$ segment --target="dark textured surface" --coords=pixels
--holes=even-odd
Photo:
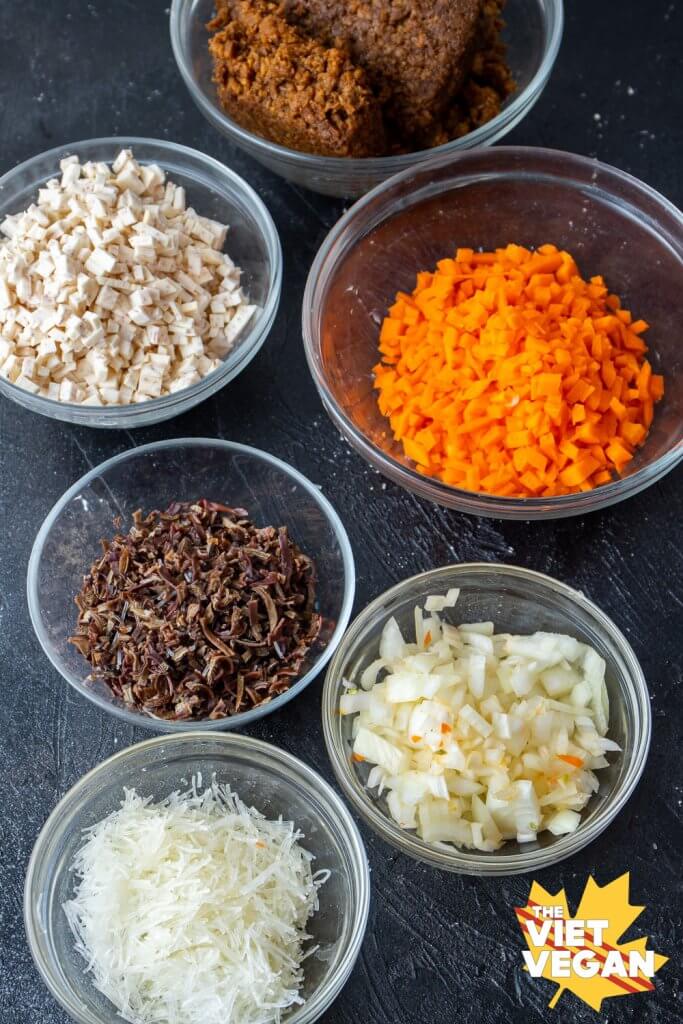
[[[112,752],[149,735],[126,728],[73,694],[50,667],[32,634],[23,583],[32,540],[51,505],[88,468],[133,444],[182,435],[216,435],[263,447],[291,462],[321,485],[347,524],[359,569],[356,609],[405,575],[453,560],[500,560],[546,571],[586,591],[625,631],[641,660],[652,694],[654,729],[650,758],[639,789],[615,824],[580,855],[536,877],[553,892],[565,884],[574,906],[589,871],[603,884],[630,869],[633,901],[648,907],[632,932],[650,933],[655,948],[672,958],[656,979],[656,993],[605,1002],[602,1020],[668,1022],[683,1017],[680,962],[683,928],[680,874],[682,791],[679,687],[681,678],[680,470],[629,502],[581,520],[526,524],[480,521],[433,507],[387,485],[342,443],[323,412],[305,367],[299,327],[299,306],[306,274],[317,247],[345,204],[292,189],[234,150],[199,117],[178,77],[169,46],[165,1],[4,0],[0,5],[0,172],[56,143],[114,133],[159,136],[193,145],[224,160],[250,181],[270,206],[286,253],[283,301],[274,330],[259,356],[228,389],[182,418],[131,435],[75,428],[34,416],[0,398],[0,665],[2,676],[0,771],[3,784],[0,874],[0,1021],[16,1024],[64,1024],[66,1018],[43,987],[28,954],[21,917],[23,874],[35,837],[54,803],[83,773]],[[372,871],[373,903],[366,943],[352,979],[325,1018],[325,1024],[433,1024],[596,1020],[596,1014],[566,994],[555,1011],[546,1008],[554,986],[530,979],[521,969],[521,941],[512,907],[527,899],[531,877],[484,881],[441,874],[405,859],[365,831]],[[548,89],[530,116],[508,137],[511,142],[550,146],[598,156],[639,176],[681,205],[682,111],[679,61],[683,8],[666,0],[650,0],[645,18],[638,0],[570,0],[563,50]],[[330,776],[319,723],[319,683],[252,733],[283,746]]]

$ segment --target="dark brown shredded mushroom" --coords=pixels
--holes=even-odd
[[[244,510],[201,499],[196,502],[174,502],[165,512],[135,513],[130,531],[102,541],[103,555],[93,564],[75,601],[79,609],[77,634],[69,639],[92,665],[91,679],[102,681],[130,708],[164,719],[220,719],[262,704],[288,689],[299,674],[304,658],[318,637],[322,619],[315,609],[315,576],[314,562],[291,541],[286,527],[255,527]]]

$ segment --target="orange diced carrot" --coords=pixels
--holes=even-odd
[[[567,755],[559,754],[558,757],[561,760],[575,768],[581,768],[584,763],[584,759],[571,755]]]
[[[506,496],[553,495],[588,489],[610,481],[612,466],[619,472],[645,438],[664,387],[663,377],[652,374],[642,337],[648,323],[634,318],[598,275],[584,281],[571,255],[550,244],[533,251],[511,243],[493,252],[477,253],[466,247],[440,260],[433,270],[419,271],[412,294],[398,291],[379,332],[380,363],[374,370],[380,412],[389,419],[393,435],[421,474],[440,477],[447,484]]]
[[[645,437],[646,431],[645,427],[637,423],[627,422],[623,422],[620,428],[621,434],[626,441],[634,447],[640,444]]]
[[[606,450],[607,455],[616,466],[618,467],[629,461],[632,457],[631,453],[618,439],[614,439],[608,446]]]
[[[568,487],[574,487],[580,485],[594,472],[600,467],[597,461],[592,455],[585,455],[565,468],[559,475],[560,481]]]

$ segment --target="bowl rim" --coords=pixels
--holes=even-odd
[[[153,737],[118,751],[90,769],[62,796],[43,824],[33,846],[26,871],[23,894],[23,919],[29,947],[34,963],[51,994],[72,1017],[83,1024],[92,1024],[93,1017],[84,1015],[80,1006],[61,990],[36,938],[40,927],[34,911],[32,894],[38,863],[48,850],[56,824],[80,805],[81,795],[92,781],[136,754],[147,751],[161,745],[210,740],[225,745],[228,756],[234,749],[260,753],[276,762],[278,770],[285,779],[291,773],[303,778],[305,788],[316,790],[330,811],[343,826],[339,830],[342,843],[351,863],[358,897],[352,906],[353,925],[350,930],[349,944],[333,976],[308,1000],[288,1018],[294,1024],[313,1024],[337,996],[348,979],[364,940],[368,920],[371,894],[370,873],[366,850],[359,829],[344,802],[334,789],[317,771],[283,748],[256,738],[233,733],[196,731],[170,736]]]
[[[125,421],[170,410],[207,392],[207,397],[214,392],[216,383],[224,378],[226,384],[243,370],[259,351],[271,330],[279,306],[283,271],[282,245],[271,214],[263,201],[247,181],[225,164],[197,149],[167,140],[138,136],[104,136],[65,143],[33,155],[0,176],[0,194],[14,183],[15,178],[32,171],[34,165],[43,160],[56,159],[55,174],[58,170],[58,159],[68,155],[79,155],[85,147],[106,146],[135,149],[147,146],[155,146],[168,153],[198,162],[234,188],[250,210],[266,247],[271,267],[271,279],[266,300],[258,309],[260,314],[253,324],[246,324],[246,329],[236,345],[221,362],[220,366],[191,386],[175,393],[126,405],[85,407],[80,403],[64,402],[28,392],[2,377],[2,390],[11,399],[22,405],[29,399],[31,408],[53,418],[62,419],[65,411],[78,415],[77,422],[84,423],[83,415],[86,409],[89,425],[98,426],[98,420],[117,416],[122,427],[136,425]],[[166,174],[173,173],[162,167]],[[147,424],[153,421],[145,418]]]
[[[487,123],[459,138],[430,149],[391,156],[355,158],[319,156],[292,149],[270,141],[243,128],[223,111],[217,103],[209,101],[197,84],[192,65],[183,45],[182,19],[185,11],[196,0],[171,0],[169,23],[172,49],[177,66],[193,100],[204,116],[220,130],[244,147],[258,150],[259,156],[274,157],[305,169],[316,165],[329,174],[347,175],[349,171],[392,174],[420,163],[432,154],[448,155],[484,144],[490,144],[514,127],[534,104],[545,87],[559,52],[564,26],[564,0],[538,0],[544,32],[544,48],[542,58],[536,70],[524,89],[515,96],[509,105]]]
[[[640,197],[650,199],[662,213],[672,218],[680,235],[678,256],[683,264],[683,212],[658,191],[629,173],[591,157],[543,147],[521,146],[496,146],[450,154],[441,154],[382,182],[351,205],[326,235],[317,252],[307,278],[302,306],[302,328],[305,355],[311,375],[327,413],[342,434],[362,456],[390,479],[407,489],[440,504],[480,516],[516,519],[561,518],[600,509],[634,495],[659,479],[683,460],[683,438],[655,460],[631,474],[588,491],[546,498],[541,497],[513,498],[465,490],[421,474],[380,448],[361,431],[337,402],[328,388],[325,374],[317,359],[321,346],[317,322],[322,306],[323,292],[335,272],[341,249],[355,230],[358,219],[390,190],[417,175],[427,181],[431,173],[452,165],[463,186],[495,174],[522,178],[531,172],[525,168],[531,160],[560,161],[564,169],[558,181],[566,184],[573,169],[591,173],[590,183],[580,182],[582,188],[605,193],[614,198],[614,187],[617,182],[630,188]],[[396,211],[383,207],[358,238],[354,239],[343,255],[380,224],[391,218]],[[490,166],[468,175],[468,163],[486,161]],[[603,180],[596,186],[595,176],[599,174],[608,181],[609,189]],[[331,266],[322,274],[326,263]]]
[[[652,719],[649,693],[642,669],[630,644],[614,622],[592,601],[580,591],[546,574],[520,567],[493,562],[469,562],[448,565],[416,574],[399,582],[374,599],[351,623],[327,670],[322,696],[322,722],[326,748],[337,781],[356,812],[383,840],[414,859],[438,868],[456,873],[480,876],[505,876],[539,870],[556,864],[578,852],[600,835],[612,822],[631,796],[644,771],[651,739]],[[434,589],[438,592],[441,578],[447,576],[452,582],[454,571],[456,575],[472,573],[476,576],[494,573],[519,581],[539,584],[568,600],[590,616],[607,635],[624,662],[624,680],[639,715],[630,766],[608,810],[587,826],[583,822],[575,832],[558,838],[552,846],[513,854],[496,853],[495,859],[455,847],[447,851],[419,839],[415,833],[402,829],[376,808],[369,798],[361,796],[351,781],[352,770],[337,741],[334,725],[337,720],[335,695],[339,687],[342,664],[349,650],[364,633],[371,617],[417,582],[434,582]]]
[[[129,448],[95,466],[71,485],[50,509],[37,534],[29,558],[26,583],[28,609],[33,629],[44,653],[62,678],[95,705],[129,724],[163,732],[166,736],[194,732],[230,731],[242,728],[277,710],[299,695],[325,667],[341,640],[349,621],[355,595],[356,574],[353,552],[346,530],[337,512],[322,491],[299,471],[274,455],[257,448],[217,438],[185,437],[176,439],[169,439]],[[314,664],[290,688],[267,703],[224,719],[175,721],[157,719],[118,705],[96,693],[84,683],[83,679],[65,671],[51,652],[46,631],[41,620],[38,587],[39,566],[46,541],[54,524],[64,509],[80,491],[111,468],[129,460],[134,461],[138,456],[172,448],[182,449],[187,447],[203,448],[208,447],[245,455],[267,463],[301,486],[320,508],[335,534],[340,550],[344,575],[344,591],[336,625],[328,644],[320,653]]]

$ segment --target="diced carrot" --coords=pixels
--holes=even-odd
[[[623,419],[626,413],[626,406],[615,397],[613,396],[609,403],[609,408],[614,412],[618,419]]]
[[[632,454],[618,439],[614,439],[607,447],[606,452],[608,457],[614,464],[618,468],[627,462],[632,458]]]
[[[646,399],[649,395],[651,376],[651,367],[648,361],[644,361],[639,371],[637,379],[637,383],[640,399]]]
[[[543,373],[535,375],[532,379],[531,393],[532,399],[542,396],[556,395],[560,393],[562,382],[562,375],[558,373]]]
[[[622,422],[620,430],[623,437],[628,443],[634,447],[640,444],[644,438],[646,433],[645,427],[641,424],[629,422]]]
[[[528,491],[538,492],[543,489],[543,484],[539,476],[531,470],[528,470],[520,476],[520,481]]]
[[[576,768],[581,768],[584,763],[583,759],[575,756],[569,755],[561,755],[557,755],[559,759],[572,766]]]
[[[652,400],[649,399],[644,402],[642,416],[644,426],[648,429],[651,425],[654,413]]]
[[[593,444],[600,444],[600,430],[597,424],[593,422],[589,422],[580,425],[576,431],[574,436],[576,441]]]
[[[515,448],[528,446],[531,442],[531,436],[528,430],[519,430],[508,433],[506,440],[506,444],[508,448]]]
[[[636,334],[640,334],[647,330],[649,326],[645,320],[640,319],[631,324],[631,331]]]
[[[403,322],[398,319],[393,319],[389,317],[384,319],[380,333],[380,342],[384,344],[394,342],[399,338],[403,328]]]
[[[572,463],[558,475],[560,480],[565,486],[572,488],[580,485],[599,468],[599,464],[593,456],[588,454],[581,457]]]
[[[588,381],[581,379],[575,384],[566,396],[566,400],[571,404],[578,402],[584,402],[588,399],[595,389]]]
[[[393,435],[422,475],[440,477],[446,484],[506,496],[550,496],[593,488],[611,480],[614,469],[619,473],[645,440],[654,415],[654,405],[664,394],[664,378],[652,373],[642,336],[648,323],[633,318],[599,276],[583,280],[571,255],[547,244],[534,251],[512,244],[494,252],[477,253],[466,247],[439,261],[434,270],[419,272],[413,294],[398,292],[380,331],[381,361],[374,370],[380,412],[389,418]]]
[[[545,471],[548,464],[548,458],[540,451],[534,447],[530,447],[525,449],[527,461],[532,467],[542,475]]]

